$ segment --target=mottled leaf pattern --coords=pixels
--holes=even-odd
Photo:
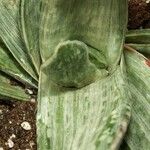
[[[16,79],[25,84],[36,88],[38,84],[37,135],[38,150],[118,150],[124,136],[132,113],[130,124],[126,135],[124,144],[122,145],[121,150],[148,150],[150,147],[150,87],[150,61],[145,57],[150,55],[150,29],[144,29],[128,31],[125,40],[125,34],[127,22],[127,0],[51,0],[0,0],[0,40],[5,42],[0,44],[0,99],[6,99],[29,100],[30,96],[19,86],[14,86],[10,84],[10,78]],[[126,49],[122,55],[124,40],[127,44],[125,45]],[[78,47],[75,43],[83,44],[86,48]],[[62,48],[58,47],[63,43],[65,46]],[[70,42],[72,44],[65,44]]]
[[[130,115],[130,108],[128,105],[129,96],[129,92],[125,87],[126,82],[122,73],[120,67],[118,67],[114,74],[104,79],[98,81],[83,88],[79,89],[70,89],[60,88],[54,85],[50,82],[50,78],[47,74],[46,68],[42,68],[45,70],[41,70],[39,89],[38,101],[37,124],[38,145],[38,149],[53,150],[55,149],[60,150],[70,150],[68,149],[77,150],[87,150],[85,149],[96,150],[117,149],[124,134],[126,130]]]

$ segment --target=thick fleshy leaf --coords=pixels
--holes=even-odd
[[[104,79],[96,81],[96,82],[80,89],[69,89],[61,87],[56,86],[51,82],[51,77],[47,75],[49,74],[49,68],[42,68],[40,76],[40,81],[38,95],[38,104],[37,121],[38,149],[48,150],[52,150],[56,149],[61,150],[75,150],[79,149],[82,150],[88,149],[93,150],[104,150],[109,149],[114,150],[118,148],[126,130],[129,119],[130,113],[130,108],[127,103],[129,99],[130,94],[128,90],[125,85],[127,84],[119,66],[118,69],[111,75]]]
[[[93,54],[97,54],[93,52],[92,52],[87,45],[82,42],[78,41],[66,41],[62,43],[57,47],[57,48],[54,55],[47,60],[44,64],[49,72],[47,75],[50,76],[50,81],[51,81],[58,85],[65,87],[75,87],[80,88],[93,82],[98,79],[106,77],[108,75],[108,71],[102,68],[105,66],[100,65],[103,63],[99,63],[97,60],[93,61],[93,58],[90,57],[89,51]]]
[[[34,68],[32,64],[32,62],[27,53],[26,47],[21,36],[20,27],[20,22],[19,10],[20,0],[11,1],[9,0],[0,0],[0,36],[14,57],[19,63],[33,78],[37,80],[37,76],[34,70]]]
[[[128,31],[127,35],[126,36],[126,43],[130,43],[143,44],[150,44],[150,29],[140,29],[136,30],[132,30]]]
[[[24,71],[24,70],[14,58],[7,48],[1,43],[0,48],[0,70],[4,72],[8,75],[9,75],[17,80],[18,80],[27,85],[30,86],[37,88],[37,82],[35,81],[34,80],[29,74],[28,75],[26,71]]]
[[[40,53],[39,46],[39,29],[40,23],[39,25],[40,13],[40,0],[22,0],[21,3],[21,22],[23,34],[23,37],[27,47],[28,52],[31,58],[33,63],[36,68],[37,72],[39,72],[39,70],[41,63]]]
[[[126,45],[134,49],[143,54],[148,55],[150,56],[150,44],[128,44]]]
[[[44,62],[41,69],[40,76],[38,96],[38,104],[37,121],[38,149],[51,150],[57,149],[62,150],[76,150],[78,149],[83,150],[87,149],[94,150],[104,150],[109,149],[114,150],[118,148],[127,128],[130,114],[130,108],[128,105],[130,94],[126,86],[128,83],[125,77],[123,68],[117,65],[121,56],[124,37],[124,32],[126,28],[126,23],[127,19],[126,15],[127,9],[127,1],[113,0],[105,0],[69,1],[59,0],[53,1],[47,0],[43,0],[41,7],[42,12],[40,30],[40,45],[41,55]],[[110,72],[99,78],[99,72],[101,75],[103,69],[107,73],[107,67]],[[109,69],[113,69],[113,74]]]
[[[18,86],[14,86],[9,83],[11,82],[9,78],[9,77],[4,74],[1,72],[0,73],[0,97],[2,100],[5,99],[12,100],[12,99],[24,101],[28,101],[30,98],[30,96],[29,95],[25,93],[25,90]]]
[[[98,53],[102,53],[106,58],[107,65],[111,68],[117,64],[120,58],[122,50],[122,46],[124,39],[124,33],[126,28],[127,18],[127,0],[119,1],[121,0],[75,0],[77,1],[71,0],[68,1],[64,0],[54,0],[56,1],[48,0],[42,0],[41,14],[40,37],[40,46],[41,54],[43,61],[47,60],[53,54],[56,47],[59,43],[68,40],[77,40],[83,42],[89,46],[97,50]]]
[[[126,60],[128,77],[131,84],[130,85],[130,90],[132,93],[132,115],[130,125],[128,129],[127,135],[125,139],[127,143],[131,150],[148,150],[150,147],[150,110],[149,112],[150,106],[150,68],[148,64],[149,60],[147,59],[142,55],[135,51],[127,51],[125,54],[125,58]]]

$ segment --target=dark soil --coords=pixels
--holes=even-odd
[[[150,2],[147,0],[129,0],[129,16],[128,29],[132,29],[145,28],[150,28]]]
[[[26,102],[10,101],[6,101],[0,100],[0,150],[10,150],[8,149],[15,150],[36,150],[36,126],[35,122],[36,108],[36,102]],[[128,28],[131,29],[146,28],[150,27],[150,3],[146,3],[145,0],[130,0],[129,3],[129,19]],[[27,130],[22,127],[22,123],[26,122],[29,126],[32,128]],[[14,84],[13,81],[12,84]]]
[[[36,128],[35,121],[36,107],[36,103],[34,102],[23,102],[15,101],[17,102],[11,101],[4,101],[0,100],[0,147],[1,149],[0,150],[9,150],[9,149],[14,150],[36,150]],[[29,123],[26,125],[30,125],[31,129],[29,128],[24,128],[23,125],[25,123]]]

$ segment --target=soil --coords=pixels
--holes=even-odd
[[[36,105],[35,101],[31,102],[10,101],[6,101],[0,100],[0,150],[10,150],[8,149],[15,150],[36,150],[36,128],[35,119],[36,109]]]
[[[8,101],[0,100],[0,150],[36,150],[36,125],[35,121],[36,109],[36,101],[28,102],[22,102],[11,100]],[[149,27],[150,29],[150,3],[146,3],[146,0],[130,0],[129,3],[129,18],[128,29],[148,28]],[[12,82],[12,84],[16,85],[16,82]],[[37,99],[33,97],[33,99]]]
[[[128,29],[132,29],[145,28],[150,28],[150,1],[148,0],[129,0],[129,16]]]

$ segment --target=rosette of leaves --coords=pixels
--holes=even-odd
[[[72,0],[68,1],[64,0],[0,0],[0,37],[1,41],[0,46],[0,94],[1,98],[6,99],[29,100],[30,96],[20,87],[11,85],[9,80],[13,78],[27,86],[34,88],[38,90],[37,123],[37,142],[39,150],[113,150],[118,149],[124,138],[125,144],[124,149],[138,150],[139,149],[147,150],[150,146],[150,130],[149,126],[150,122],[149,114],[150,102],[150,63],[148,58],[150,53],[150,30],[139,30],[127,32],[127,20],[128,16],[127,7],[127,0]]]

